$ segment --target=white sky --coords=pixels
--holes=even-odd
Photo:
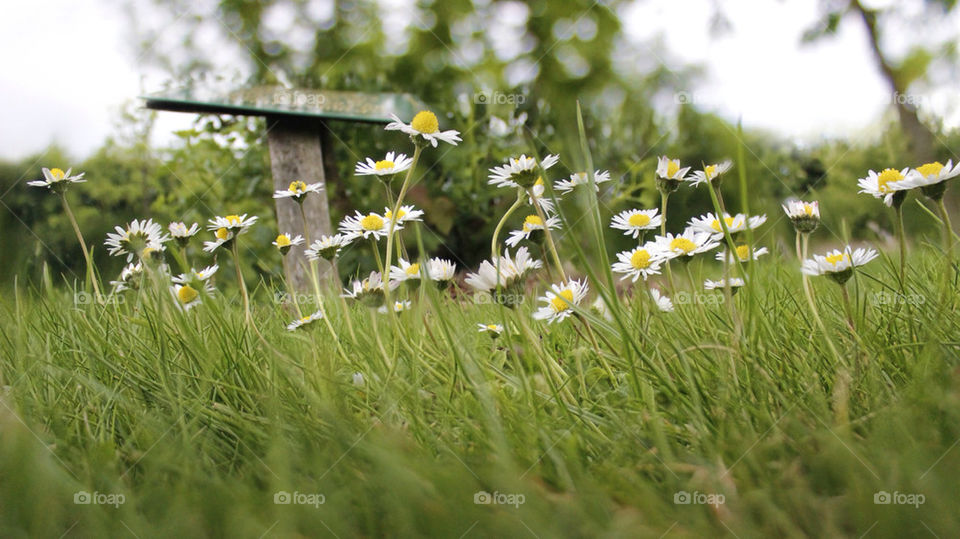
[[[821,136],[861,135],[883,114],[890,97],[872,62],[862,28],[852,20],[845,22],[839,35],[810,46],[799,45],[801,32],[815,19],[817,0],[728,0],[722,6],[733,27],[718,38],[708,32],[712,0],[647,0],[628,10],[624,24],[627,35],[643,41],[660,35],[673,61],[700,63],[707,69],[703,83],[687,91],[697,105],[735,119],[741,116],[745,126],[766,128],[807,142]],[[120,106],[140,95],[142,71],[130,42],[126,19],[115,0],[34,0],[6,3],[0,22],[0,59],[0,158],[18,158],[41,150],[55,140],[79,158],[87,155],[113,130]],[[947,117],[947,125],[960,125],[958,103],[946,85],[920,97],[925,107]],[[162,113],[157,132],[160,143],[170,139],[170,132],[189,124],[189,115]],[[960,17],[955,13],[951,21],[940,21],[947,29],[960,27]]]

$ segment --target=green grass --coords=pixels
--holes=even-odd
[[[846,327],[838,286],[822,278],[813,281],[825,324],[844,362],[832,356],[806,306],[795,259],[774,254],[756,264],[750,289],[735,296],[737,324],[719,292],[666,313],[653,312],[640,287],[624,304],[620,325],[584,312],[598,338],[597,348],[574,329],[574,320],[548,325],[531,320],[535,294],[513,311],[429,292],[393,325],[389,317],[327,299],[326,310],[344,353],[342,357],[322,320],[294,333],[284,330],[292,316],[263,285],[252,294],[257,332],[246,325],[236,297],[218,295],[185,314],[175,309],[165,289],[128,293],[123,304],[77,304],[69,291],[12,289],[0,303],[0,532],[4,537],[169,536],[564,536],[694,537],[713,536],[959,536],[960,380],[956,282],[941,295],[942,257],[915,256],[909,271],[911,305],[884,302],[895,294],[896,255],[873,262],[849,284],[855,302],[856,338]],[[322,506],[274,504],[277,491],[324,494]],[[119,507],[73,503],[78,490],[125,496]],[[874,504],[878,491],[924,495],[922,506]],[[477,491],[524,495],[519,506],[474,504]],[[679,491],[724,495],[719,506],[673,503]],[[476,331],[476,323],[505,321],[511,335],[495,340]],[[679,285],[690,291],[682,266],[674,266]],[[364,374],[361,388],[351,382],[355,372]],[[229,264],[217,277],[229,282]]]

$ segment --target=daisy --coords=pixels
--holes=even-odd
[[[551,285],[551,289],[547,293],[538,300],[547,304],[533,313],[533,318],[537,320],[545,320],[549,323],[562,321],[574,313],[572,307],[578,307],[587,294],[588,288],[585,282],[571,279],[565,283]]]
[[[689,227],[680,234],[676,235],[669,233],[665,236],[656,236],[654,240],[654,248],[663,253],[669,259],[685,256],[690,257],[714,249],[720,245],[719,241],[715,240],[712,234],[697,231]]]
[[[536,158],[522,155],[518,158],[510,158],[506,164],[489,169],[488,184],[498,187],[516,188],[521,187],[525,189],[532,187],[539,180],[542,184],[542,180],[539,176],[540,172],[549,169],[559,161],[559,155],[548,155],[538,164]]]
[[[782,207],[787,216],[791,219],[796,230],[802,233],[809,233],[815,230],[819,224],[820,220],[820,213],[818,201],[806,202],[794,199],[785,202]]]
[[[721,238],[724,234],[723,225],[724,224],[731,235],[749,229],[754,229],[763,224],[766,220],[766,215],[752,216],[748,218],[745,214],[736,214],[734,217],[724,212],[724,223],[721,223],[714,213],[708,213],[703,216],[692,218],[688,226],[698,232],[704,232],[714,235],[715,239]]]
[[[455,278],[456,265],[452,261],[439,258],[433,258],[428,261],[427,270],[430,279],[438,283],[441,287],[446,285]]]
[[[381,177],[391,177],[401,172],[408,170],[413,163],[413,159],[408,157],[404,154],[396,154],[392,151],[387,153],[383,160],[375,161],[368,157],[365,162],[357,162],[355,169],[355,175],[373,175]]]
[[[401,258],[398,260],[399,266],[392,266],[389,273],[389,277],[392,282],[400,283],[415,280],[419,282],[421,278],[420,263],[411,263]]]
[[[908,172],[905,179],[898,182],[891,187],[899,189],[911,189],[919,187],[923,190],[924,194],[931,198],[935,199],[942,195],[945,188],[944,182],[955,177],[960,176],[960,162],[954,167],[950,159],[945,166],[939,162],[928,163]]]
[[[402,312],[411,308],[412,302],[408,300],[403,301],[394,301],[394,312]],[[378,308],[378,312],[382,314],[387,314],[387,305],[383,305]]]
[[[645,210],[635,209],[624,211],[614,216],[611,222],[611,228],[623,230],[624,234],[636,238],[645,230],[655,229],[661,226],[662,218],[658,209]]]
[[[536,202],[544,212],[548,214],[553,212],[554,206],[553,201],[548,198],[544,197],[545,189],[545,184],[542,177],[538,177],[531,190],[532,192],[532,196],[528,197],[528,204],[532,205]]]
[[[304,239],[301,235],[297,235],[291,239],[290,234],[280,233],[272,244],[280,251],[281,255],[286,255],[293,246],[298,246],[304,243]]]
[[[376,241],[389,234],[390,224],[389,220],[376,213],[371,213],[364,215],[357,211],[355,216],[349,216],[342,220],[339,226],[340,232],[348,242],[361,237],[365,239],[372,238]],[[394,225],[394,230],[401,230],[403,226],[398,223]]]
[[[142,260],[150,254],[165,250],[163,244],[171,238],[163,232],[161,226],[150,219],[145,220],[132,220],[125,229],[117,225],[115,229],[116,233],[108,233],[105,243],[110,255],[117,256],[127,255],[127,262],[130,262],[135,255]]]
[[[680,159],[671,159],[666,156],[659,156],[656,174],[658,178],[666,180],[681,181],[685,180],[685,176],[691,167],[686,167],[680,168]]]
[[[359,372],[355,372],[352,376],[352,382],[355,387],[363,387],[365,384],[365,382],[363,374]]]
[[[503,325],[497,324],[486,324],[478,323],[478,333],[489,333],[492,339],[496,339],[503,333],[504,329]]]
[[[564,194],[568,193],[580,185],[585,185],[590,183],[589,178],[586,172],[579,172],[571,175],[569,179],[565,180],[561,180],[554,183],[554,189]],[[611,181],[611,177],[609,171],[598,171],[594,172],[594,181],[596,190],[599,191],[599,184]]]
[[[748,245],[744,244],[736,246],[736,257],[741,262],[745,262],[758,259],[759,257],[768,253],[768,249],[766,247],[756,248],[751,251]],[[728,255],[726,250],[716,254],[715,259],[719,261],[724,261],[725,257],[728,264],[735,264],[736,262],[733,256]]]
[[[65,173],[62,169],[56,168],[50,169],[46,168],[42,168],[43,179],[31,181],[27,181],[27,185],[37,187],[45,187],[52,190],[57,193],[63,193],[71,183],[82,183],[87,181],[83,179],[84,173],[72,176],[70,174],[73,169],[68,169]]]
[[[844,284],[852,275],[854,268],[864,265],[876,258],[878,254],[876,250],[861,248],[853,250],[848,245],[843,251],[837,250],[830,251],[824,256],[814,255],[813,259],[804,260],[801,270],[804,274],[812,276],[826,275],[834,279],[840,284]]]
[[[366,279],[352,281],[350,289],[345,289],[342,297],[354,299],[372,307],[378,306],[382,303],[384,295],[384,285],[380,272],[372,271]],[[394,288],[392,283],[390,289]]]
[[[323,318],[323,313],[321,309],[309,315],[303,317],[288,324],[285,328],[289,331],[293,331],[310,323]]]
[[[509,237],[505,240],[505,244],[514,248],[521,240],[525,240],[537,241],[539,238],[538,232],[545,230],[544,221],[537,215],[530,215],[525,218],[524,224],[521,229],[512,231]],[[546,226],[552,229],[560,229],[560,220],[557,216],[547,217]],[[535,237],[531,240],[531,236]]]
[[[591,310],[606,320],[611,322],[614,320],[608,306],[604,300],[602,296],[598,295],[594,301],[591,305]]]
[[[212,252],[221,246],[228,244],[237,236],[247,232],[256,222],[258,218],[255,216],[247,218],[247,214],[238,215],[232,214],[224,217],[218,216],[209,220],[207,228],[215,233],[215,241],[208,241],[204,242],[204,252]]]
[[[859,192],[869,194],[875,198],[882,199],[887,206],[893,206],[895,195],[900,196],[905,196],[907,187],[902,186],[901,181],[905,179],[909,171],[909,168],[905,168],[899,171],[888,167],[879,173],[869,169],[867,177],[858,180],[858,184],[861,189]]]
[[[516,252],[516,256],[512,260],[508,249],[502,257],[494,258],[490,261],[482,262],[477,273],[471,273],[466,276],[465,282],[473,288],[479,291],[489,291],[495,289],[498,283],[498,274],[497,267],[499,262],[499,286],[508,287],[525,278],[528,272],[542,267],[542,261],[531,259],[527,247],[520,247]]]
[[[199,271],[192,268],[189,274],[181,274],[171,279],[176,284],[205,283],[218,271],[219,267],[217,264],[206,267]]]
[[[695,171],[692,177],[686,178],[692,186],[696,186],[707,181],[714,182],[723,174],[729,170],[732,166],[732,162],[730,160],[726,160],[718,164],[707,165],[702,171]]]
[[[189,228],[182,222],[173,222],[168,225],[168,230],[173,239],[182,247],[185,247],[188,243],[190,238],[197,234],[199,230],[199,226],[197,223],[193,223]]]
[[[187,311],[201,303],[201,297],[199,291],[188,284],[176,284],[170,287],[171,293],[176,301],[176,305],[183,311]]]
[[[323,190],[324,186],[321,182],[310,184],[300,180],[296,180],[291,182],[286,190],[276,191],[273,196],[274,199],[287,198],[292,198],[299,203],[303,202],[309,193],[317,193]]]
[[[704,285],[704,289],[709,290],[724,289],[729,285],[733,292],[735,293],[737,289],[745,285],[745,281],[741,278],[732,278],[728,279],[723,279],[715,281],[709,280],[705,280]]]
[[[650,275],[659,274],[662,262],[667,258],[662,251],[659,250],[654,243],[648,242],[646,245],[637,247],[632,250],[621,252],[617,254],[618,261],[612,265],[612,271],[618,273],[624,274],[621,280],[632,278],[633,283],[642,277],[645,281]]]
[[[392,122],[385,127],[386,130],[399,130],[409,135],[416,146],[424,147],[429,144],[437,148],[439,140],[454,145],[461,140],[457,130],[440,131],[438,119],[435,114],[429,111],[420,111],[414,117],[410,124],[404,124],[395,114],[391,114]]]
[[[659,289],[655,288],[651,288],[650,291],[651,296],[658,309],[663,312],[674,312],[674,305],[671,299],[661,293]]]
[[[396,220],[397,225],[412,221],[421,221],[424,213],[422,210],[415,209],[414,205],[402,205],[397,212],[398,216]],[[385,219],[389,220],[392,215],[392,210],[386,207],[383,215]]]
[[[340,234],[334,235],[324,235],[310,245],[304,252],[308,260],[317,260],[321,258],[331,260],[339,253],[341,249],[349,244],[350,240]]]
[[[135,289],[139,287],[139,283],[136,278],[142,274],[143,270],[142,264],[140,262],[136,263],[131,263],[125,266],[122,270],[118,280],[109,282],[115,288],[115,292],[118,292],[130,289]]]

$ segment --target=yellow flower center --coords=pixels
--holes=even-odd
[[[886,185],[891,182],[899,181],[903,179],[903,176],[897,169],[887,168],[878,175],[878,192],[885,193],[893,191]]]
[[[722,232],[723,230],[722,226],[719,220],[715,219],[711,224],[711,228],[718,232]],[[734,228],[734,217],[725,217],[724,220],[728,229]]]
[[[668,162],[667,169],[667,176],[672,178],[679,170],[679,163],[672,160]]]
[[[294,181],[289,184],[288,190],[293,193],[298,194],[303,192],[307,189],[307,185],[305,182],[297,180],[299,181]]]
[[[649,216],[645,214],[641,213],[637,213],[630,216],[628,220],[628,225],[635,227],[643,227],[648,225],[651,220]]]
[[[63,180],[65,177],[65,173],[62,169],[56,168],[52,168],[54,169],[50,169],[50,174],[57,180]]]
[[[308,316],[304,316],[306,317],[303,317],[299,320],[301,324],[305,324],[311,321],[310,317]]]
[[[195,300],[199,295],[198,291],[188,285],[182,285],[177,292],[178,300],[183,304],[187,304]]]
[[[803,207],[804,213],[808,216],[812,216],[813,214],[814,208],[812,204],[804,203],[803,202]]]
[[[825,256],[825,260],[832,265],[835,266],[846,258],[848,256],[844,253],[836,253],[838,254],[833,254]]]
[[[551,301],[551,305],[555,312],[560,312],[569,309],[574,297],[573,291],[569,289],[566,289],[559,292]]]
[[[714,178],[717,172],[717,165],[709,165],[704,168],[704,172],[707,178],[710,179]]]
[[[539,186],[543,187],[544,186],[544,182],[543,178],[538,176],[538,177],[535,183],[534,184],[535,186]]]
[[[228,239],[229,235],[229,231],[225,228],[221,227],[216,230],[215,235],[218,239],[224,241]]]
[[[375,170],[379,171],[384,170],[389,170],[394,169],[395,165],[394,161],[386,160],[380,160],[375,163]]]
[[[650,266],[651,254],[645,249],[637,249],[631,257],[631,264],[634,268],[639,269],[645,269]]]
[[[277,247],[287,247],[291,245],[291,241],[289,237],[285,234],[277,235],[276,241]]]
[[[398,210],[398,219],[403,219],[407,212],[401,208],[401,209]],[[392,211],[388,209],[385,213],[384,217],[387,219],[392,219]]]
[[[938,175],[944,167],[940,162],[934,162],[932,163],[928,163],[921,166],[916,169],[921,175],[928,178]]]
[[[229,215],[225,218],[230,225],[239,225],[241,221],[239,216],[235,214],[231,215]]]
[[[744,244],[736,247],[736,253],[739,259],[742,261],[748,260],[750,256],[750,251],[749,246]]]
[[[488,330],[496,332],[498,328],[497,327],[496,325],[490,324],[485,327],[488,329]]]
[[[525,231],[529,231],[535,227],[543,227],[544,224],[542,219],[536,215],[530,215],[525,218],[523,229]]]
[[[409,266],[406,270],[406,274],[411,276],[420,274],[419,273],[420,267],[418,263],[414,263]]]
[[[679,250],[686,254],[696,249],[696,244],[692,240],[682,237],[678,237],[673,239],[670,243],[670,248],[673,252]]]
[[[384,222],[382,218],[375,214],[372,213],[361,219],[360,224],[363,229],[368,231],[381,230],[384,226]]]
[[[421,111],[416,114],[411,123],[411,127],[418,132],[425,134],[431,134],[436,133],[439,129],[438,119],[435,114],[429,111]]]

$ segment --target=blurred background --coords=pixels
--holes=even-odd
[[[0,281],[37,279],[45,263],[54,274],[84,273],[81,252],[55,197],[25,185],[46,166],[85,172],[88,182],[71,189],[71,202],[106,281],[118,272],[123,260],[106,258],[102,243],[107,231],[136,217],[204,223],[214,214],[249,212],[263,219],[245,244],[264,278],[280,275],[280,261],[270,244],[277,233],[263,120],[146,111],[136,96],[189,84],[237,87],[264,84],[343,90],[410,92],[441,115],[441,128],[461,130],[464,143],[424,154],[429,172],[409,197],[427,212],[424,240],[430,251],[474,268],[487,254],[490,233],[514,194],[486,186],[487,169],[518,153],[560,153],[562,165],[551,170],[554,180],[585,168],[577,136],[576,100],[582,103],[593,162],[616,179],[601,190],[605,216],[630,207],[656,207],[658,197],[653,178],[657,155],[667,154],[695,167],[735,156],[742,142],[752,210],[771,215],[760,243],[789,252],[789,223],[781,218],[779,203],[792,196],[821,199],[826,226],[818,241],[839,243],[841,231],[881,244],[890,241],[892,213],[879,202],[857,192],[856,180],[870,170],[958,159],[960,114],[958,43],[960,13],[955,0],[601,0],[351,0],[125,0],[37,0],[6,5],[0,24],[0,111],[4,120],[0,135]],[[336,169],[326,171],[334,224],[353,209],[380,210],[385,203],[379,183],[352,175],[355,162],[393,149],[410,153],[407,139],[371,126],[333,122],[326,150],[335,156]],[[671,199],[670,230],[711,207],[704,193],[684,188]],[[935,234],[932,222],[912,199],[905,207],[911,233]],[[372,268],[373,262],[351,251],[340,268]],[[611,233],[609,250],[626,248],[630,240]],[[740,201],[736,180],[723,186],[729,201]]]

